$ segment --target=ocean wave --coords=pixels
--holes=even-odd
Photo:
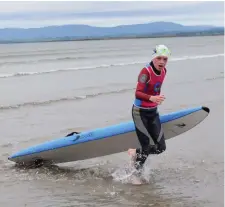
[[[224,76],[215,76],[217,77],[207,78],[204,80],[211,81],[220,79],[224,79]]]
[[[81,48],[83,47],[79,48],[73,49],[75,48],[69,49],[64,50],[66,49],[61,50],[61,49],[56,51],[55,49],[43,50],[32,50],[28,51],[12,52],[4,53],[6,52],[0,52],[0,57],[1,59],[8,58],[6,59],[15,58],[27,57],[25,58],[41,56],[43,57],[51,55],[62,55],[68,54],[66,55],[79,54],[86,54],[88,53],[95,54],[99,52],[99,48],[101,51],[102,52],[115,52],[120,51],[121,53],[121,49],[119,48],[112,48],[104,47],[92,48],[91,50],[87,50],[87,48]]]
[[[134,90],[134,88],[128,88],[124,89],[120,89],[112,91],[102,92],[95,93],[81,96],[67,97],[56,99],[49,100],[37,102],[27,102],[19,104],[6,106],[1,106],[0,104],[0,110],[4,110],[17,109],[25,107],[30,107],[39,106],[48,105],[61,102],[74,101],[78,100],[82,100],[90,98],[93,98],[99,96],[111,94],[123,93],[129,91]]]
[[[54,58],[50,58],[35,60],[31,60],[15,61],[7,61],[0,63],[0,66],[9,65],[27,64],[31,64],[44,63],[56,61],[64,61],[75,60],[79,60],[89,58],[84,56],[80,56],[78,57],[62,57]]]
[[[27,72],[20,72],[5,74],[0,74],[0,78],[18,77],[22,76],[39,75],[52,73],[61,72],[75,71],[82,70],[92,70],[104,68],[108,68],[118,66],[125,66],[139,64],[143,64],[146,62],[140,61],[136,61],[132,62],[122,63],[109,64],[105,64],[93,66],[89,66],[72,68],[60,69],[43,71]],[[220,57],[225,55],[223,54],[211,54],[213,55],[209,55],[191,56],[186,56],[174,58],[173,58],[169,61],[179,61],[196,59],[211,58]],[[66,59],[64,58],[58,58],[61,59]]]
[[[117,66],[123,66],[127,65],[140,64],[144,62],[130,62],[132,63],[127,63],[109,64],[104,64],[96,66],[91,66],[81,67],[73,68],[61,69],[51,70],[35,72],[19,72],[8,74],[0,74],[0,78],[1,78],[17,77],[22,76],[39,75],[53,73],[60,72],[64,72],[80,70],[91,70],[103,68],[107,68]]]
[[[91,94],[84,95],[78,96],[68,97],[64,97],[56,99],[47,100],[41,101],[31,102],[27,102],[13,105],[3,106],[0,105],[0,110],[21,109],[19,108],[30,107],[41,106],[53,104],[62,102],[75,101],[83,100],[100,96],[108,95],[113,94],[118,94],[130,91],[135,90],[134,86],[129,88],[122,88],[122,89],[106,91],[98,92]],[[169,84],[174,85],[174,84],[177,85],[192,84],[198,81],[196,80],[183,80],[185,81],[172,82]],[[214,81],[220,79],[224,79],[224,76],[219,75],[215,75],[214,77],[207,78],[203,78],[202,81]]]
[[[210,55],[205,55],[191,56],[185,56],[171,59],[170,61],[179,61],[183,60],[196,59],[197,59],[212,58],[224,56],[224,54],[214,54]]]

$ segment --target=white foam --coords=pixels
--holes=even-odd
[[[74,68],[58,69],[54,70],[42,71],[36,72],[38,71],[30,72],[20,72],[5,74],[0,74],[0,78],[7,78],[14,77],[19,76],[17,77],[23,76],[36,75],[40,75],[52,73],[61,72],[75,71],[82,70],[94,70],[104,68],[108,68],[118,66],[123,66],[139,64],[144,64],[147,62],[139,61],[132,61],[134,62],[121,63],[105,64],[93,66],[80,67]],[[169,61],[179,61],[197,59],[210,58],[221,57],[225,55],[222,53],[219,54],[204,55],[190,56],[186,56],[173,58]]]
[[[191,56],[185,56],[176,58],[172,58],[171,61],[177,61],[188,60],[197,59],[212,58],[224,56],[224,54],[213,54],[211,55],[205,55]]]

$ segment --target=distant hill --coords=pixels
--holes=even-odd
[[[10,28],[0,29],[0,42],[8,42],[44,41],[65,40],[88,39],[116,38],[131,37],[156,36],[175,35],[187,33],[210,32],[216,32],[223,33],[224,29],[223,27],[203,26],[186,26],[170,22],[156,22],[152,23],[140,24],[128,25],[124,25],[113,27],[97,27],[85,25],[74,25],[52,26],[37,28],[22,29],[20,28]]]

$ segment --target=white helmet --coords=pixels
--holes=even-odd
[[[159,56],[164,56],[168,58],[170,57],[171,53],[169,49],[164,45],[158,45],[154,48],[152,56],[152,59]]]

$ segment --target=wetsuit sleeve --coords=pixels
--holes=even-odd
[[[145,91],[147,84],[150,79],[150,77],[149,73],[146,68],[143,68],[139,74],[138,79],[135,95],[137,99],[148,101],[149,101],[150,95],[146,94]]]

